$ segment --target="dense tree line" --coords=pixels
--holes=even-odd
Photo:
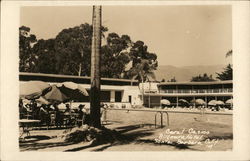
[[[217,77],[216,78],[220,80],[233,80],[233,69],[231,64],[229,64],[223,69],[225,70],[220,73],[216,73],[217,75]]]
[[[19,67],[19,72],[30,72],[39,73],[58,74],[73,75],[86,76],[90,76],[91,49],[92,31],[92,25],[86,23],[75,27],[61,30],[55,38],[46,40],[42,39],[37,40],[36,36],[30,33],[30,28],[22,25],[19,29],[19,52],[20,56]],[[105,38],[105,34],[109,29],[105,27],[101,27],[102,36],[106,42],[101,46],[101,76],[111,78],[122,78],[137,79],[141,81],[147,80],[148,76],[154,77],[153,71],[157,69],[157,54],[148,52],[148,48],[143,41],[139,41],[133,42],[128,35],[119,35],[116,33],[109,33]],[[125,68],[130,64],[132,65],[129,68]]]
[[[216,72],[217,76],[216,78],[220,80],[233,80],[233,69],[231,64],[228,64],[221,73],[217,73]],[[233,56],[233,51],[232,49],[230,50],[226,53],[226,57],[230,57]]]
[[[216,77],[217,79],[222,81],[225,80],[233,80],[233,69],[231,64],[228,64],[221,73],[218,73],[217,71],[216,75],[217,75]],[[213,77],[212,76],[211,74],[208,78],[208,76],[205,72],[202,77],[201,75],[194,77],[192,77],[191,81],[203,81],[201,82],[208,81],[214,81]],[[226,57],[229,57],[233,55],[233,50],[229,50],[226,54]]]
[[[221,73],[215,73],[217,74],[216,78],[219,80],[223,81],[224,80],[233,80],[233,69],[231,64],[228,64]],[[212,75],[208,76],[205,72],[203,75],[199,75],[194,77],[192,77],[191,82],[202,82],[211,81],[215,81],[215,79],[213,79]]]
[[[191,82],[204,82],[211,81],[215,81],[212,76],[213,75],[208,76],[207,73],[202,74],[204,75],[200,75],[193,77],[192,76]]]

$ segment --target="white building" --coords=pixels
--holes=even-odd
[[[121,79],[105,78],[101,78],[101,102],[109,104],[118,108],[125,106],[128,108],[132,106],[143,105],[146,107],[154,107],[161,106],[161,100],[164,99],[170,100],[171,106],[179,106],[179,100],[184,99],[190,102],[195,99],[203,99],[207,103],[212,100],[219,100],[225,102],[228,100],[233,98],[233,81],[224,81],[202,82],[176,82],[154,83],[153,82],[141,83],[139,84],[137,80]],[[19,80],[21,84],[27,81],[37,80],[47,82],[51,84],[65,82],[69,81],[77,83],[81,85],[87,89],[87,91],[90,91],[90,77],[81,76],[59,75],[51,74],[29,73],[25,73],[21,72],[19,75]],[[89,107],[89,97],[85,97],[87,98],[83,100],[78,100],[78,102],[83,102]]]
[[[107,103],[120,108],[125,105],[127,107],[131,107],[131,105],[142,105],[142,101],[140,92],[137,80],[121,79],[106,78],[102,78],[101,81],[101,102]],[[52,74],[30,73],[20,72],[19,75],[19,79],[20,83],[24,83],[24,82],[37,80],[47,82],[50,84],[62,83],[63,82],[69,81],[77,83],[83,86],[88,91],[90,91],[90,77],[81,76],[59,75]],[[85,97],[87,98],[83,100],[77,100],[80,102],[84,102],[88,107],[89,103],[89,97]]]

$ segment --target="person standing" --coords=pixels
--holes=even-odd
[[[61,127],[62,122],[62,118],[61,113],[58,107],[58,104],[54,104],[55,112],[55,121],[56,127]]]
[[[69,104],[66,104],[66,108],[64,112],[64,122],[66,126],[70,125],[72,121],[71,120],[71,110]]]
[[[105,104],[101,103],[101,123],[106,122],[107,122],[107,112]]]
[[[41,125],[42,125],[47,122],[46,121],[47,114],[46,105],[42,105],[40,108],[39,112],[39,116],[41,121]]]

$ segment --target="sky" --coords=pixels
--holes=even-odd
[[[129,35],[133,41],[142,40],[148,47],[148,52],[157,53],[159,65],[172,65],[177,67],[199,65],[210,65],[227,64],[231,62],[231,57],[225,58],[226,52],[232,49],[232,15],[230,6],[215,5],[213,6],[193,6],[102,6],[102,24],[109,29],[108,33],[115,32],[120,35],[125,34]],[[85,23],[92,24],[92,6],[30,6],[28,7],[22,7],[20,13],[20,26],[24,25],[31,28],[31,33],[36,35],[38,39],[44,39],[55,38],[58,33],[63,29],[73,27]]]

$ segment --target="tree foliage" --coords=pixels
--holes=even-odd
[[[148,48],[144,43],[143,41],[136,41],[132,46],[131,51],[130,49],[130,53],[129,53],[133,63],[133,67],[135,67],[139,62],[139,65],[142,61],[143,60],[148,60],[148,64],[150,65],[152,69],[156,69],[158,65],[157,59],[157,55],[155,53],[151,53],[147,50]]]
[[[232,56],[233,54],[233,50],[229,50],[226,54],[226,57]]]
[[[56,37],[55,39],[56,59],[56,70],[57,70],[59,74],[74,75],[80,75],[89,76],[90,74],[90,64],[91,50],[92,30],[92,26],[86,23],[79,26],[72,28],[62,30]],[[103,35],[107,30],[107,28],[103,27],[101,29]]]
[[[145,59],[143,59],[134,66],[127,72],[127,75],[130,76],[131,79],[135,79],[140,81],[138,82],[141,82],[150,81],[150,77],[151,78],[155,80],[155,76],[154,72],[155,68],[152,64],[149,63],[149,60]]]
[[[174,78],[176,77],[174,77],[169,80],[166,82],[176,82],[178,81]]]
[[[125,76],[127,78],[132,79],[136,79],[140,81],[141,82],[149,81],[150,77],[151,78],[155,80],[155,77],[154,70],[156,70],[158,66],[157,57],[158,56],[154,53],[152,53],[148,52],[147,48],[148,48],[144,43],[143,41],[135,41],[137,42],[133,43],[129,53],[132,62],[132,66],[130,70],[126,71]]]
[[[55,55],[56,51],[54,47],[55,41],[54,39],[50,39],[46,40],[41,39],[37,41],[37,42],[33,47],[33,52],[37,57],[35,64],[37,64],[36,65],[32,72],[36,72],[43,73],[53,74],[57,73],[56,66],[56,59]]]
[[[130,57],[128,51],[126,50],[131,44],[132,43],[130,37],[127,35],[122,35],[121,38],[118,34],[114,33],[109,33],[107,39],[107,44],[102,47],[101,61],[103,62],[101,68],[101,76],[105,77],[116,78],[121,78],[123,73],[125,72],[125,67],[130,61]]]
[[[226,68],[224,68],[224,71],[220,73],[216,73],[217,75],[217,77],[216,78],[220,80],[232,80],[233,78],[233,69],[231,64],[228,64]]]
[[[19,64],[19,70],[21,71],[28,72],[32,72],[35,66],[35,62],[37,58],[35,54],[33,54],[32,50],[32,46],[37,40],[35,35],[31,34],[30,33],[30,28],[25,26],[21,26],[19,29],[19,59],[20,57]]]
[[[213,75],[208,76],[207,73],[204,73],[203,76],[199,75],[194,77],[192,77],[191,82],[202,82],[215,81],[212,76]]]
[[[46,40],[42,39],[37,41],[35,35],[30,34],[30,28],[23,26],[19,28],[19,38],[20,63],[19,72],[34,72],[38,73],[61,74],[69,75],[90,76],[91,51],[92,35],[92,25],[86,23],[72,28],[64,29],[54,38]],[[148,52],[147,47],[143,41],[139,41],[133,42],[128,35],[119,35],[116,33],[112,32],[107,35],[104,44],[101,49],[101,76],[111,78],[134,78],[143,81],[147,80],[150,74],[153,78],[153,72],[157,67],[157,54]],[[105,26],[101,28],[103,38],[108,29]],[[127,69],[127,65],[131,62],[132,66],[131,68]],[[135,74],[136,71],[140,73]],[[138,76],[142,74],[144,76]]]

